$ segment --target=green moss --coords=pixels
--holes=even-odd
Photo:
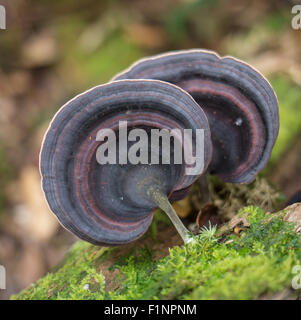
[[[95,247],[83,241],[78,241],[71,249],[67,255],[58,271],[49,273],[35,285],[30,288],[31,294],[31,299],[66,299],[67,297],[70,299],[90,299],[101,298],[104,286],[104,279],[101,273],[96,271],[94,262],[97,258],[105,253],[108,249]],[[99,283],[99,289],[94,293],[86,289],[85,285],[89,284],[89,287],[95,283]]]
[[[257,221],[261,221],[264,217],[265,215],[262,209],[258,207],[253,206],[249,206],[244,208],[243,207],[240,211],[239,209],[238,216],[240,217],[244,217],[242,216],[247,215],[247,221],[251,224],[256,222]]]
[[[172,247],[166,257],[156,260],[155,253],[148,244],[141,247],[135,246],[123,254],[122,248],[98,248],[81,241],[74,245],[64,261],[63,266],[56,271],[47,275],[31,287],[11,298],[16,299],[254,299],[290,288],[293,275],[291,271],[293,266],[301,263],[301,240],[299,235],[293,231],[294,224],[282,220],[282,213],[267,215],[258,207],[249,206],[241,210],[239,215],[245,215],[250,225],[239,237],[230,233],[221,239],[217,239],[213,228],[206,230],[191,244]]]

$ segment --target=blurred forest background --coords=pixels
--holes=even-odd
[[[292,16],[291,7],[299,1],[268,0],[161,0],[157,1],[141,0],[63,0],[59,1],[41,0],[1,0],[0,4],[5,6],[7,15],[7,30],[0,30],[0,263],[7,268],[7,290],[0,290],[0,299],[6,299],[13,293],[18,292],[46,273],[49,269],[60,261],[69,247],[77,238],[63,229],[48,209],[40,188],[40,177],[38,169],[38,156],[42,138],[51,118],[60,106],[75,95],[93,86],[109,81],[112,77],[139,58],[169,50],[192,48],[205,48],[217,51],[221,55],[232,55],[253,65],[270,80],[279,98],[281,129],[279,138],[266,174],[271,182],[288,198],[301,187],[301,164],[300,160],[301,142],[301,30],[294,30],[291,25]]]

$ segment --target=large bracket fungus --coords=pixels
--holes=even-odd
[[[42,177],[42,185],[48,204],[63,225],[82,239],[98,245],[117,245],[130,242],[140,237],[148,228],[152,220],[154,208],[161,207],[173,220],[184,241],[188,240],[188,233],[169,203],[167,197],[181,197],[189,187],[207,168],[211,160],[212,149],[209,125],[205,114],[191,96],[181,89],[168,83],[156,80],[122,80],[99,86],[77,96],[62,107],[54,117],[44,138],[40,156],[40,169]],[[154,129],[178,129],[181,133],[185,129],[192,129],[191,151],[195,154],[196,130],[201,128],[204,134],[203,167],[201,172],[191,175],[184,174],[188,166],[185,162],[181,164],[173,162],[166,164],[162,162],[158,164],[144,163],[133,164],[126,161],[113,164],[99,164],[96,157],[98,149],[106,141],[97,138],[100,130],[112,130],[117,136],[116,155],[127,157],[126,150],[120,147],[125,135],[118,135],[119,124],[127,121],[127,130],[134,128],[147,130]],[[158,152],[163,153],[162,146]],[[172,147],[170,153],[174,156]],[[149,145],[147,152],[151,152]]]
[[[258,172],[264,168],[269,158],[278,134],[279,124],[278,104],[276,96],[268,81],[257,71],[246,63],[231,57],[219,57],[216,53],[203,50],[188,50],[186,51],[177,51],[140,60],[127,70],[116,76],[113,80],[128,79],[157,79],[169,82],[178,86],[187,91],[203,109],[207,115],[211,131],[213,147],[213,157],[210,166],[210,173],[217,175],[226,182],[239,183],[248,183],[253,180]]]
[[[266,79],[257,71],[245,63],[231,57],[219,57],[216,53],[202,50],[188,50],[159,55],[139,61],[127,70],[115,77],[113,82],[96,87],[72,99],[58,111],[45,135],[40,156],[40,167],[43,188],[48,204],[63,225],[82,239],[98,245],[118,245],[133,241],[141,236],[148,228],[152,220],[154,210],[159,207],[168,214],[185,243],[191,240],[190,235],[168,201],[183,198],[193,183],[206,171],[217,175],[225,181],[236,183],[250,183],[266,165],[277,137],[279,128],[278,102],[274,92]],[[171,145],[167,148],[162,141],[154,151],[153,144],[148,142],[154,130],[173,132]],[[178,162],[178,155],[186,157],[186,147],[190,150],[188,160],[199,158],[198,147],[202,136],[202,156],[203,162],[200,171],[187,174],[193,161]],[[137,144],[136,136],[131,136],[133,129],[144,132],[147,138]],[[106,144],[110,142],[111,132],[115,136],[113,149],[104,152]],[[128,148],[134,150],[134,162],[129,160]],[[191,139],[186,139],[185,133],[187,129],[192,130]],[[141,149],[146,150],[147,160],[141,158]],[[111,155],[114,159],[113,163],[105,163]],[[153,162],[153,155],[161,162]],[[174,146],[180,141],[180,149]],[[166,155],[170,162],[163,160]],[[199,129],[203,135],[197,135]]]

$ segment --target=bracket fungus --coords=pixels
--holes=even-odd
[[[155,80],[122,80],[95,87],[77,96],[65,104],[56,114],[45,135],[40,154],[40,168],[43,189],[50,208],[58,218],[62,225],[82,239],[98,245],[116,245],[128,243],[140,237],[148,228],[152,220],[154,210],[159,206],[170,216],[184,241],[188,241],[188,233],[168,201],[168,197],[182,197],[187,189],[207,168],[211,160],[212,150],[210,130],[206,115],[192,97],[183,90],[166,82]],[[178,129],[182,133],[184,129],[192,129],[191,154],[195,154],[196,129],[202,129],[204,134],[203,165],[200,173],[188,175],[184,171],[190,166],[184,162],[180,164],[173,161],[169,164],[161,163],[152,164],[149,160],[145,163],[134,163],[128,162],[127,148],[123,148],[124,144],[123,138],[128,135],[128,145],[135,148],[135,139],[130,139],[130,130],[134,128],[148,131],[152,129]],[[112,152],[119,156],[117,163],[106,163],[100,164],[97,160],[97,152],[109,139],[108,132],[116,134],[116,145]],[[120,132],[120,123],[128,123],[124,134]],[[157,152],[161,155],[164,151],[162,145]],[[101,140],[98,135],[108,129]],[[147,145],[147,153],[151,153],[151,146]],[[175,155],[171,147],[170,153],[171,157]],[[174,141],[180,138],[175,136]]]
[[[209,170],[213,174],[217,175],[226,182],[239,183],[248,183],[253,180],[258,172],[264,168],[269,158],[278,134],[279,124],[278,102],[275,93],[266,79],[257,71],[246,63],[232,57],[220,57],[214,52],[202,50],[185,50],[172,52],[143,59],[137,62],[127,70],[116,76],[113,80],[128,79],[157,79],[169,82],[178,86],[187,91],[203,109],[207,116],[210,125],[213,147],[213,155]]]

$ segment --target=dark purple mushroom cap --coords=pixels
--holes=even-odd
[[[64,105],[56,114],[45,135],[40,156],[40,170],[42,177],[42,186],[49,206],[63,225],[82,239],[98,245],[115,245],[127,243],[140,237],[149,228],[156,205],[144,196],[144,189],[148,184],[155,184],[167,195],[171,196],[178,193],[178,197],[197,179],[199,175],[185,175],[186,164],[106,164],[100,165],[96,159],[96,151],[100,144],[105,142],[96,141],[97,132],[101,129],[109,128],[117,132],[119,121],[127,121],[128,130],[133,128],[154,129],[187,129],[204,129],[205,142],[204,151],[204,172],[211,161],[212,148],[209,125],[206,116],[195,101],[183,90],[165,82],[154,80],[130,80],[126,81],[118,81],[96,87],[77,96]],[[193,153],[196,137],[193,133]]]
[[[258,172],[264,168],[269,158],[278,134],[279,124],[278,102],[274,92],[267,80],[257,71],[247,64],[232,57],[219,57],[216,53],[202,50],[190,50],[186,51],[177,51],[140,60],[127,70],[116,76],[114,80],[127,79],[157,79],[169,82],[178,86],[187,91],[204,110],[209,121],[213,146],[213,157],[210,166],[210,172],[217,175],[225,181],[235,183],[248,183],[253,180]]]

